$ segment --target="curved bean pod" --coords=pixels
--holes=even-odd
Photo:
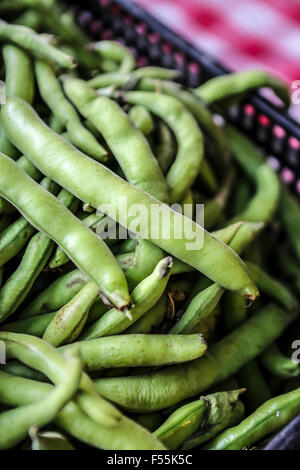
[[[192,115],[185,106],[180,103],[180,101],[173,97],[164,95],[160,95],[159,100],[157,99],[157,95],[150,92],[127,92],[124,96],[125,100],[132,104],[144,106],[165,121],[173,131],[176,137],[178,145],[178,149],[176,157],[167,174],[166,179],[170,194],[170,199],[171,203],[178,202],[184,195],[193,183],[200,169],[203,156],[203,136],[197,124]]]
[[[129,312],[130,316],[126,317],[122,313],[115,309],[112,309],[107,312],[98,320],[93,324],[84,330],[80,338],[86,340],[98,338],[104,336],[115,335],[125,330],[130,326],[152,307],[153,307],[162,295],[169,279],[172,265],[172,257],[167,257],[158,263],[152,274],[139,283],[132,292],[132,299],[133,305]]]
[[[226,246],[190,219],[186,218],[159,202],[141,189],[133,187],[100,164],[86,157],[75,149],[67,142],[55,134],[42,122],[29,105],[17,98],[10,98],[1,110],[2,117],[5,121],[5,127],[13,141],[39,169],[80,199],[88,202],[94,207],[104,209],[103,204],[115,210],[115,215],[114,219],[126,227],[130,228],[135,216],[129,215],[119,207],[119,200],[126,196],[129,209],[134,204],[142,204],[147,210],[147,229],[141,227],[141,237],[152,239],[154,243],[167,252],[199,270],[208,277],[228,289],[237,291],[241,294],[254,300],[258,292],[240,258]],[[149,234],[148,228],[153,228],[154,221],[151,215],[151,208],[153,204],[163,214],[170,219],[170,234],[167,238],[163,233],[163,228],[159,228],[157,234]],[[185,235],[174,242],[174,232],[184,225],[188,233],[193,233],[192,240],[203,240],[202,249],[187,249],[189,241]],[[89,185],[82,186],[82,173],[89,180]],[[109,193],[105,188],[110,188]]]
[[[290,93],[287,85],[282,81],[261,70],[249,70],[220,76],[219,76],[209,80],[194,90],[195,93],[210,104],[219,102],[230,97],[239,97],[246,92],[264,87],[271,88],[278,96],[287,107],[290,105]]]
[[[0,22],[0,41],[9,41],[23,48],[38,57],[49,59],[58,65],[69,69],[75,66],[73,58],[67,54],[64,53],[44,40],[31,29],[25,26],[9,24],[1,19]]]
[[[130,303],[130,299],[124,275],[113,256],[105,244],[81,222],[68,211],[64,207],[57,199],[47,192],[32,180],[9,158],[1,154],[0,165],[2,170],[0,184],[0,193],[17,207],[32,225],[47,235],[64,249],[72,260],[96,282],[103,293],[119,308],[124,308]],[[13,172],[13,186],[11,182],[11,176]],[[83,252],[79,247],[85,246]],[[27,201],[32,201],[29,207]],[[106,267],[103,273],[103,265]]]
[[[63,127],[65,127],[72,143],[88,155],[99,161],[107,161],[107,152],[97,141],[93,134],[83,126],[76,111],[68,100],[66,99],[59,82],[55,75],[54,71],[50,64],[44,61],[37,60],[34,65],[35,67],[35,73],[39,90],[42,97],[51,110],[53,114],[60,122]]]
[[[8,358],[12,357],[20,360],[26,365],[43,373],[52,381],[56,384],[60,383],[66,371],[66,363],[64,358],[60,355],[56,349],[41,339],[32,336],[7,332],[0,332],[0,339],[5,342],[6,348],[6,353]],[[76,394],[75,400],[87,414],[89,416],[97,422],[103,425],[115,427],[121,415],[118,410],[104,399],[97,393],[93,384],[89,377],[82,372],[80,381],[79,388],[82,393]]]
[[[165,408],[204,391],[213,385],[226,379],[234,374],[253,358],[257,356],[270,344],[274,341],[295,318],[294,314],[286,312],[274,305],[269,305],[210,348],[210,352],[204,357],[183,366],[171,366],[160,371],[145,375],[105,379],[97,379],[95,383],[97,390],[112,401],[134,412],[148,412]]]
[[[168,196],[167,187],[163,177],[162,173],[147,141],[140,131],[133,124],[130,119],[117,103],[104,96],[98,98],[95,91],[83,81],[78,79],[67,78],[64,82],[64,89],[68,97],[75,105],[83,116],[94,124],[98,131],[102,134],[124,172],[126,177],[129,182],[147,192],[163,202],[168,202]]]
[[[133,421],[122,415],[117,426],[102,426],[91,419],[82,411],[76,403],[72,401],[67,404],[55,419],[55,423],[69,434],[86,443],[100,449],[117,450],[164,450],[165,448],[161,442],[150,433]],[[32,380],[15,377],[10,374],[6,374],[0,370],[0,379],[1,383],[0,394],[0,402],[13,406],[20,406],[30,404],[47,397],[53,388],[51,385]]]
[[[300,369],[299,365],[290,358],[283,355],[277,345],[273,343],[261,354],[260,358],[262,363],[267,370],[275,376],[287,379],[287,378],[300,376]]]
[[[37,403],[26,405],[4,412],[0,414],[0,424],[2,431],[0,434],[0,449],[6,449],[14,446],[25,438],[30,427],[34,425],[40,427],[44,426],[53,420],[60,411],[69,401],[78,389],[80,379],[82,371],[82,365],[76,348],[73,348],[66,352],[66,364],[67,362],[66,372],[62,380],[46,398]]]
[[[164,335],[127,334],[95,339],[87,341],[80,341],[74,344],[79,346],[85,367],[88,372],[95,372],[106,368],[158,366],[186,362],[201,357],[207,351],[207,345],[203,336],[198,334],[194,335]],[[59,351],[66,351],[74,345],[68,345],[59,348]]]
[[[298,304],[297,300],[287,287],[279,281],[270,275],[259,266],[254,263],[248,261],[247,264],[249,271],[260,290],[277,301],[286,308],[290,310],[296,309]]]
[[[5,68],[5,79],[6,85],[5,92],[7,97],[18,96],[31,104],[34,96],[34,78],[31,61],[28,55],[20,48],[10,44],[3,45],[3,56]]]
[[[281,428],[299,414],[300,410],[300,390],[299,388],[291,392],[271,399],[261,406],[253,413],[245,419],[237,426],[228,429],[224,431],[203,448],[207,450],[238,450],[250,446],[269,434]]]
[[[73,299],[60,309],[47,327],[43,335],[43,339],[54,346],[57,347],[64,344],[73,342],[79,335],[85,325],[90,307],[99,295],[99,287],[93,282],[88,282],[73,298]]]
[[[123,72],[125,73],[129,72],[135,68],[135,59],[133,55],[129,49],[116,41],[103,40],[101,41],[88,44],[88,49],[97,52],[102,58],[111,60],[115,62],[120,63],[119,68],[119,72]]]
[[[146,136],[153,130],[153,125],[154,127],[153,121],[151,115],[147,109],[145,107],[135,105],[137,106],[134,106],[130,109],[128,114],[130,118],[137,128]]]
[[[66,304],[88,283],[89,279],[87,275],[77,269],[63,275],[54,281],[43,291],[29,303],[29,305],[23,310],[19,316],[20,319],[23,319],[58,310]]]

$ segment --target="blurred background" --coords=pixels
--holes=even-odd
[[[200,48],[204,49],[228,67],[235,70],[241,70],[249,68],[262,68],[284,79],[291,85],[293,81],[300,80],[300,0],[134,0],[163,22]],[[300,121],[300,104],[292,106],[291,114]]]

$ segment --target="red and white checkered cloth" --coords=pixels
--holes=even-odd
[[[262,68],[284,79],[290,84],[295,80],[300,80],[300,0],[134,0],[139,4],[178,33],[208,52],[229,68],[235,70],[241,70],[249,68]],[[294,105],[291,109],[293,116],[300,120],[300,105]]]

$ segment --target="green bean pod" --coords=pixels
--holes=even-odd
[[[138,130],[118,104],[105,96],[97,97],[97,93],[82,80],[67,78],[64,82],[64,89],[68,97],[75,105],[83,116],[94,124],[97,129],[103,136],[119,163],[128,181],[152,195],[162,202],[168,202],[168,196],[167,187],[163,177],[162,173],[147,141],[140,131]]]
[[[26,297],[36,279],[47,263],[51,255],[53,247],[52,242],[48,237],[38,232],[30,241],[20,264],[16,270],[6,282],[0,291],[0,322],[2,322],[17,309]]]
[[[23,310],[19,316],[20,319],[23,319],[58,310],[66,304],[88,283],[89,279],[87,275],[77,269],[63,275],[54,281],[43,291],[29,303],[27,307]]]
[[[63,248],[74,262],[94,280],[105,295],[119,308],[125,307],[130,303],[130,299],[124,274],[106,245],[92,232],[70,212],[53,196],[42,188],[32,180],[9,158],[1,154],[0,163],[2,170],[0,186],[0,193],[16,206],[33,226],[44,233]],[[11,184],[11,176],[13,172],[13,184]],[[103,265],[106,267],[103,273]],[[29,207],[27,201],[31,202]],[[85,249],[81,250],[82,245]]]
[[[274,170],[267,164],[263,164],[257,168],[255,179],[257,189],[256,190],[256,194],[251,198],[243,212],[235,216],[231,221],[232,222],[240,220],[253,222],[258,221],[267,222],[270,220],[276,209],[278,204],[280,192],[280,184],[277,176]]]
[[[163,294],[159,301],[132,325],[127,329],[125,331],[126,334],[145,334],[150,333],[153,327],[158,327],[161,323],[166,315],[167,309],[167,298],[166,294]]]
[[[153,125],[154,127],[153,121],[151,115],[147,109],[145,107],[136,105],[137,106],[134,106],[129,110],[128,114],[130,118],[137,128],[146,136],[153,130]]]
[[[0,266],[2,266],[8,261],[16,255],[25,246],[28,241],[36,231],[34,227],[23,217],[19,217],[12,225],[8,227],[1,233],[0,238]],[[58,186],[48,178],[46,177],[41,181],[41,186],[47,190],[55,194],[58,190]]]
[[[59,247],[58,246],[55,252],[50,260],[48,265],[50,269],[57,269],[57,268],[62,266],[68,262],[70,261],[69,258],[65,252]],[[96,230],[97,226],[98,223],[102,220],[104,216],[103,215],[91,214],[91,215],[83,219],[82,218],[83,223],[93,230]]]
[[[169,449],[176,449],[184,443],[183,448],[188,449],[199,445],[209,439],[208,434],[210,435],[224,429],[224,422],[228,423],[233,413],[240,395],[245,390],[236,390],[228,392],[220,392],[202,397],[198,400],[184,405],[171,414],[167,419],[154,433],[166,446]]]
[[[93,302],[95,301],[99,294],[99,286],[93,282],[89,282],[63,307],[60,309],[47,327],[43,335],[43,339],[54,346],[57,347],[61,345],[73,342],[80,334],[86,322],[89,310]]]
[[[239,371],[247,362],[256,357],[270,344],[274,341],[295,318],[295,314],[285,311],[274,305],[269,305],[211,347],[206,356],[182,366],[171,366],[159,371],[146,375],[105,379],[97,379],[95,383],[97,390],[112,401],[134,412],[148,412],[165,408],[204,391],[213,385],[224,380]]]
[[[0,19],[0,41],[9,41],[21,47],[36,56],[48,59],[52,61],[58,65],[69,69],[75,66],[73,58],[58,49],[47,42],[31,29],[24,26],[10,24]]]
[[[162,170],[164,175],[169,169],[174,160],[176,153],[176,143],[171,131],[169,127],[162,121],[158,121],[157,126],[157,142],[155,146],[155,153],[158,162]]]
[[[37,167],[80,199],[90,203],[94,207],[106,206],[105,214],[108,208],[115,210],[113,219],[118,221],[123,226],[131,228],[132,221],[137,217],[128,214],[119,204],[122,197],[126,196],[129,210],[135,203],[143,205],[147,211],[147,218],[139,231],[142,238],[152,239],[154,243],[175,257],[189,264],[224,287],[238,292],[254,301],[258,292],[241,260],[233,251],[207,232],[199,225],[162,204],[145,192],[138,188],[130,185],[100,164],[86,157],[75,149],[67,142],[55,134],[42,122],[29,105],[17,98],[10,98],[1,110],[3,120],[11,138],[23,152]],[[151,208],[153,204],[163,214],[170,219],[170,233],[166,238],[163,227],[158,227],[157,233],[153,233],[154,219],[151,215]],[[188,231],[192,236],[193,244],[185,235],[175,241],[174,233],[185,225],[184,235]],[[83,172],[90,184],[82,186],[82,176]],[[98,265],[93,258],[93,266]],[[196,243],[198,249],[193,249]],[[151,227],[152,235],[148,232]],[[103,256],[102,261],[99,265],[103,265]]]
[[[176,137],[178,145],[178,151],[174,162],[168,172],[166,178],[170,193],[170,197],[171,203],[179,202],[184,195],[193,183],[201,166],[203,155],[203,139],[202,134],[198,126],[191,113],[175,98],[170,96],[160,95],[158,100],[156,94],[149,92],[134,92],[127,92],[124,97],[126,101],[132,104],[145,106],[148,110],[162,118],[168,124],[173,131]]]
[[[299,376],[300,372],[299,364],[289,357],[284,356],[281,352],[277,345],[273,343],[261,354],[260,358],[262,363],[267,370],[272,374],[278,377],[286,379]]]
[[[132,299],[133,305],[129,313],[129,317],[127,317],[116,309],[112,309],[105,313],[100,319],[84,330],[80,338],[81,339],[88,340],[98,338],[102,336],[108,336],[117,334],[124,331],[136,321],[152,307],[153,307],[162,295],[169,279],[172,265],[172,257],[167,257],[160,261],[155,268],[152,274],[151,274],[138,284],[132,292]]]
[[[5,342],[7,358],[15,358],[21,361],[26,365],[43,373],[52,381],[56,384],[60,383],[66,371],[66,362],[62,355],[59,354],[57,350],[43,340],[32,336],[7,332],[0,332],[0,339]],[[76,394],[76,401],[85,412],[93,419],[102,425],[115,427],[121,415],[118,410],[104,399],[97,393],[93,384],[89,377],[82,372],[79,387],[81,393]]]
[[[26,405],[4,412],[0,414],[0,424],[1,428],[0,437],[0,449],[7,449],[13,447],[25,438],[31,426],[44,426],[53,420],[60,411],[72,398],[78,388],[82,371],[82,367],[77,348],[73,348],[66,352],[66,361],[67,365],[66,372],[60,383],[50,393],[46,398],[36,403]]]
[[[198,334],[194,335],[164,335],[126,334],[77,342],[76,344],[79,346],[83,360],[84,366],[88,372],[94,372],[109,368],[159,366],[173,364],[190,361],[200,357],[207,351],[207,345],[203,336]],[[72,344],[59,348],[59,351],[65,351],[72,347]]]
[[[240,385],[246,388],[246,392],[244,396],[244,402],[246,406],[248,411],[252,412],[260,406],[266,401],[272,398],[272,394],[268,384],[263,375],[258,361],[257,359],[254,359],[249,362],[238,372],[237,377]]]
[[[199,331],[199,325],[202,325],[214,311],[218,304],[225,290],[218,284],[214,283],[201,291],[192,299],[188,307],[178,322],[171,328],[170,333],[176,334],[181,333],[194,333]],[[251,242],[253,238],[261,229],[261,224],[249,223],[244,223],[237,231],[229,245],[230,247],[234,247],[237,253],[241,253],[245,247]],[[241,230],[242,235],[238,234]],[[237,237],[238,242],[235,241]]]
[[[22,49],[10,44],[3,45],[3,56],[5,68],[5,78],[6,86],[5,90],[7,98],[8,97],[18,96],[31,104],[34,96],[34,79],[31,60],[27,54]]]
[[[274,278],[265,271],[259,266],[254,263],[248,261],[246,264],[254,280],[258,286],[261,291],[271,297],[282,305],[286,308],[290,310],[296,309],[298,304],[297,300],[286,286],[279,281]]]
[[[107,40],[103,40],[101,41],[88,44],[88,49],[96,52],[104,59],[111,60],[120,64],[119,67],[119,72],[127,73],[131,71],[135,68],[135,60],[133,55],[129,49],[120,43],[115,41]]]
[[[99,449],[116,450],[164,450],[165,448],[161,442],[150,433],[133,421],[122,415],[117,426],[101,426],[86,415],[73,400],[67,404],[60,412],[55,420],[55,424],[60,428],[64,430],[70,435],[83,442]],[[0,402],[13,406],[20,406],[30,404],[43,399],[47,397],[53,388],[50,384],[38,382],[38,381],[15,377],[0,370],[0,379],[1,383],[0,394]]]
[[[82,124],[76,111],[68,100],[66,99],[58,79],[56,77],[53,68],[46,61],[35,61],[35,72],[40,93],[43,99],[47,104],[53,113],[60,122],[63,128],[65,127],[72,143],[88,155],[99,161],[107,161],[107,152],[97,141],[95,137]]]
[[[270,399],[261,406],[253,413],[236,426],[228,429],[224,431],[203,448],[207,450],[239,450],[250,446],[271,433],[276,431],[281,428],[299,414],[300,408],[300,389],[299,388],[289,393]]]
[[[31,317],[23,319],[17,320],[13,322],[1,325],[0,331],[9,331],[15,333],[21,333],[29,335],[36,336],[42,338],[43,335],[46,329],[55,316],[57,312],[49,312],[35,317]]]
[[[209,80],[193,91],[198,95],[198,96],[210,104],[222,102],[222,100],[227,99],[230,97],[238,98],[247,92],[264,87],[268,87],[273,90],[287,107],[290,105],[290,94],[287,85],[282,81],[261,70],[249,70],[225,75],[219,76]]]
[[[300,214],[299,205],[297,201],[290,193],[287,188],[282,188],[279,208],[280,216],[282,222],[287,234],[291,241],[293,245],[294,250],[299,260],[300,260],[300,222]]]

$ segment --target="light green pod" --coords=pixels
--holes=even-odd
[[[54,346],[57,347],[63,344],[71,343],[78,337],[82,330],[87,319],[89,310],[93,302],[95,301],[99,294],[99,287],[93,282],[89,282],[63,307],[60,309],[47,327],[43,335],[43,339]]]
[[[151,115],[147,109],[145,107],[136,105],[136,106],[131,107],[128,114],[130,118],[137,128],[146,136],[152,131],[154,126],[153,121]]]
[[[118,161],[128,181],[134,185],[142,189],[163,202],[168,202],[168,193],[166,184],[160,168],[155,158],[147,141],[141,132],[137,129],[128,116],[117,103],[104,96],[98,97],[96,92],[82,80],[67,78],[64,82],[64,89],[67,95],[83,116],[94,124],[97,129],[103,136],[114,155]]]
[[[115,41],[104,40],[88,44],[88,49],[97,52],[103,59],[107,59],[119,63],[119,72],[127,73],[131,71],[135,68],[135,60],[133,55],[131,51],[125,46]]]
[[[202,397],[198,400],[184,405],[171,414],[168,418],[154,433],[166,446],[169,449],[178,449],[184,443],[183,448],[188,449],[201,444],[210,438],[210,436],[224,428],[224,424],[227,424],[233,413],[240,395],[245,390],[235,390],[228,392],[220,392]]]
[[[193,91],[200,97],[209,103],[219,103],[230,97],[238,98],[242,95],[253,90],[265,87],[271,88],[279,97],[287,107],[290,105],[290,94],[288,86],[284,82],[261,70],[248,70],[240,72],[232,73],[212,78]]]
[[[168,124],[173,131],[176,137],[178,145],[178,151],[174,162],[168,172],[166,178],[170,193],[170,199],[171,203],[178,203],[193,183],[200,169],[203,156],[203,136],[195,120],[192,115],[188,110],[180,101],[173,97],[164,95],[160,95],[158,100],[157,94],[149,92],[140,92],[134,91],[125,93],[125,100],[132,104],[145,106],[148,110],[162,118]]]
[[[51,60],[58,65],[69,69],[74,67],[75,65],[72,57],[64,53],[44,40],[31,29],[25,26],[9,24],[1,19],[0,22],[0,41],[9,41],[23,48],[34,55],[34,56],[41,57]]]
[[[30,302],[27,307],[23,310],[19,316],[20,319],[23,319],[58,310],[66,304],[88,283],[89,279],[87,275],[77,269],[61,276],[50,284],[49,286]]]
[[[78,267],[87,273],[92,280],[97,283],[102,291],[118,308],[122,308],[130,304],[130,298],[125,277],[117,262],[105,244],[67,209],[54,197],[31,179],[9,158],[1,154],[0,159],[0,165],[2,169],[0,185],[0,193],[18,208],[32,225],[44,233],[63,248]],[[84,251],[80,248],[84,246]]]
[[[121,312],[115,309],[111,309],[107,312],[98,320],[93,324],[84,330],[80,338],[85,340],[97,338],[104,336],[114,335],[124,331],[136,321],[152,307],[153,307],[162,295],[169,279],[172,265],[172,257],[167,257],[160,261],[155,268],[152,274],[151,274],[138,284],[132,292],[132,297],[133,307],[130,309],[128,317]]]
[[[87,341],[80,341],[76,343],[80,349],[84,365],[88,372],[95,372],[103,369],[127,367],[167,366],[165,365],[187,362],[200,357],[207,351],[207,345],[203,336],[198,334],[194,335],[163,335],[127,334],[110,337],[94,339]],[[69,349],[72,345],[60,347],[58,351],[64,351]]]
[[[145,375],[118,378],[96,379],[94,383],[99,393],[121,406],[135,412],[150,412],[165,408],[204,391],[238,372],[244,365],[257,356],[270,344],[281,335],[284,330],[295,318],[295,314],[284,311],[275,305],[269,305],[218,342],[211,346],[206,356],[197,360],[184,365],[171,366]]]
[[[229,248],[207,232],[199,225],[158,201],[149,194],[119,178],[104,166],[86,157],[75,149],[66,141],[51,131],[36,114],[29,105],[17,98],[10,98],[1,110],[2,119],[12,139],[33,163],[46,174],[82,200],[88,202],[95,208],[101,207],[105,213],[115,212],[113,219],[135,232],[139,231],[142,238],[148,238],[161,248],[175,257],[199,270],[208,277],[224,287],[238,292],[242,295],[254,300],[258,294],[257,289],[249,275],[241,259]],[[136,215],[132,213],[133,204],[141,204],[147,212],[147,217],[138,229],[132,225],[136,222]],[[167,217],[171,220],[168,226],[157,224],[151,210],[153,204],[159,213],[160,217]],[[126,195],[129,213],[119,204]],[[80,88],[76,80],[76,93],[83,93],[86,101],[85,91]],[[82,177],[83,173],[88,181],[89,185],[82,185]],[[182,236],[175,239],[175,234],[182,228]],[[94,259],[93,269],[97,269],[97,264]],[[103,265],[103,258],[99,265]],[[71,84],[69,79],[66,83]],[[166,228],[169,233],[165,234]]]
[[[5,92],[7,97],[18,96],[31,104],[34,97],[34,78],[31,59],[22,49],[10,44],[3,45],[3,56],[5,68],[5,85],[6,83]]]
[[[0,424],[1,428],[0,437],[0,449],[7,449],[13,447],[25,438],[31,426],[37,426],[42,427],[54,420],[59,411],[71,400],[78,388],[82,370],[82,365],[79,357],[77,347],[68,351],[66,355],[66,361],[67,365],[65,374],[61,381],[47,397],[41,401],[6,411],[0,414]]]
[[[67,254],[59,247],[58,246],[55,252],[50,260],[48,265],[50,269],[57,269],[57,268],[62,266],[68,262],[70,261],[70,260]],[[83,223],[93,230],[96,230],[97,224],[102,220],[104,216],[102,215],[98,215],[94,213],[89,216],[82,219]]]
[[[261,354],[260,358],[262,363],[267,370],[272,374],[278,377],[286,379],[299,376],[300,372],[300,368],[298,363],[289,357],[284,356],[281,352],[277,345],[273,343]]]
[[[35,63],[35,72],[40,93],[43,99],[47,104],[53,113],[60,122],[63,128],[66,128],[69,137],[72,143],[88,155],[99,161],[107,161],[107,152],[97,141],[93,134],[83,126],[76,111],[69,101],[65,97],[59,81],[56,77],[53,69],[50,64],[44,61],[37,60]]]
[[[253,263],[248,261],[247,266],[251,275],[261,291],[270,297],[277,301],[286,308],[290,310],[296,309],[298,304],[297,300],[287,287],[278,280],[273,277],[267,273],[264,269],[257,265]]]
[[[267,401],[262,405],[253,413],[246,418],[238,425],[232,428],[227,429],[221,433],[205,446],[202,448],[208,450],[239,450],[248,447],[257,442],[266,436],[280,429],[286,424],[292,421],[300,412],[300,388],[289,393],[278,396]]]
[[[0,331],[8,331],[16,333],[21,333],[39,337],[41,338],[50,322],[52,321],[55,316],[57,312],[49,312],[35,317],[31,317],[19,320],[9,323],[1,325]]]
[[[150,309],[144,315],[125,331],[126,334],[146,334],[151,332],[152,328],[158,327],[161,323],[166,315],[167,309],[167,296],[168,295],[164,294],[155,305]]]
[[[100,425],[86,415],[73,400],[67,404],[61,411],[55,420],[55,424],[60,428],[64,430],[70,435],[83,442],[98,449],[117,450],[165,450],[165,446],[152,434],[132,420],[129,419],[123,415],[121,415],[117,426],[108,426]],[[1,389],[0,390],[1,402],[5,403],[12,406],[20,406],[34,403],[47,397],[53,388],[50,384],[35,381],[12,376],[11,374],[6,374],[0,370]]]

